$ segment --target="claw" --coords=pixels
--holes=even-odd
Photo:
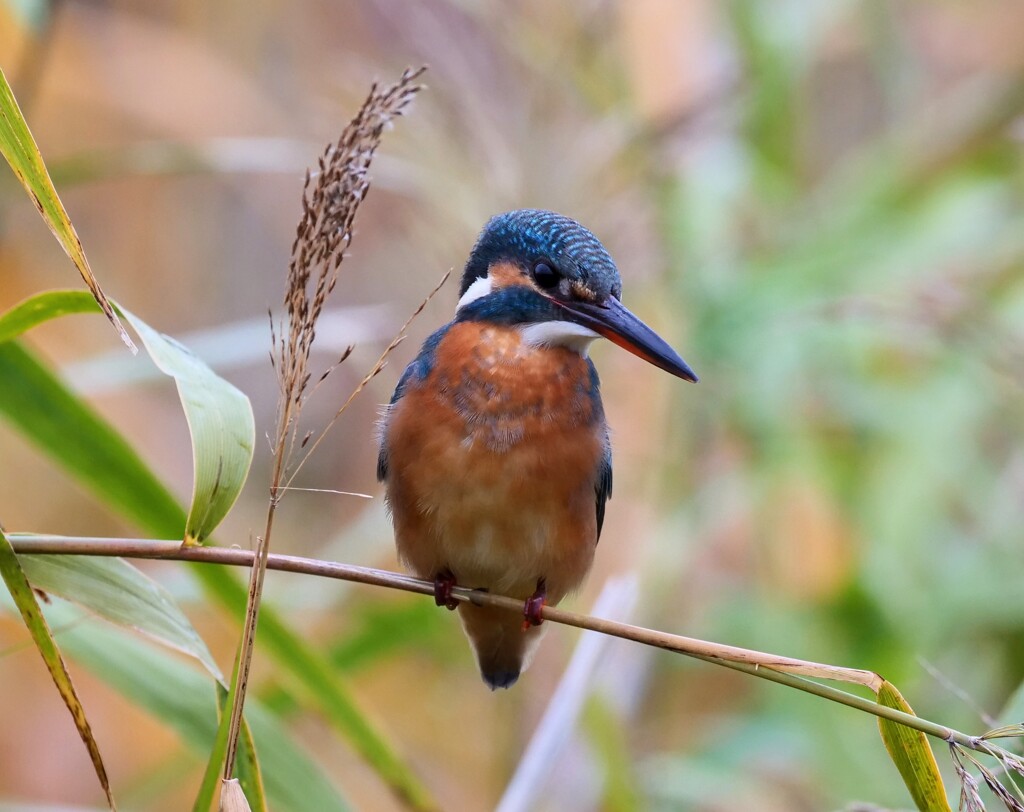
[[[536,591],[525,601],[523,611],[524,619],[522,628],[524,632],[533,626],[538,626],[542,624],[543,620],[541,613],[542,609],[546,604],[546,583],[544,578],[538,579]]]
[[[456,609],[459,602],[452,597],[452,590],[457,584],[454,574],[450,570],[446,569],[436,575],[434,581],[434,595],[436,606],[443,606],[450,610]]]

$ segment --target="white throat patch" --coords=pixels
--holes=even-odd
[[[457,305],[457,311],[474,301],[488,295],[492,292],[492,282],[489,276],[479,278],[472,283],[460,299]]]
[[[525,325],[519,328],[524,343],[531,346],[562,346],[575,351],[586,358],[592,341],[602,336],[585,326],[570,322],[558,320]]]

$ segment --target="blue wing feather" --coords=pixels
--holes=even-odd
[[[427,338],[416,358],[407,366],[398,383],[388,406],[389,411],[401,399],[408,388],[421,382],[428,377],[434,366],[437,347],[451,326],[451,323],[441,328]],[[386,480],[388,472],[387,422],[387,416],[385,412],[381,437],[377,468],[377,479],[381,482]]]
[[[606,503],[612,494],[613,475],[612,464],[612,457],[610,444],[606,438],[605,451],[599,469],[595,488],[596,496],[597,535],[599,541],[604,521]]]

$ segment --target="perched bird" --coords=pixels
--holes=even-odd
[[[577,221],[546,210],[518,210],[494,216],[483,229],[465,266],[454,320],[430,336],[402,376],[381,421],[378,478],[384,482],[400,559],[415,575],[435,582],[435,601],[459,612],[485,682],[493,689],[511,687],[528,664],[540,636],[540,606],[557,603],[581,584],[592,563],[612,485],[611,452],[596,370],[587,353],[592,341],[602,336],[673,375],[696,383],[696,375],[676,352],[620,303],[621,281],[617,267],[602,243]],[[523,598],[525,621],[511,612],[452,600],[453,585]]]

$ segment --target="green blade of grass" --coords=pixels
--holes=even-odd
[[[48,226],[77,268],[103,313],[116,328],[122,340],[133,352],[137,350],[92,272],[80,240],[54,187],[41,155],[4,74],[0,69],[0,150]]]
[[[113,623],[139,632],[164,645],[195,657],[218,683],[219,697],[227,694],[227,688],[223,676],[204,642],[164,588],[123,559],[85,556],[67,556],[29,555],[20,560],[32,586],[70,601]],[[266,810],[261,772],[248,724],[243,720],[240,740],[239,773],[242,787],[254,810]],[[214,780],[207,791],[204,809],[209,808],[218,786],[215,766]],[[21,539],[32,534],[16,534]]]
[[[192,812],[208,812],[221,784],[222,774],[228,747],[230,710],[233,706],[239,683],[237,678],[239,663],[236,656],[233,667],[230,682],[218,687],[218,722],[201,783],[196,799],[193,803]]]
[[[112,811],[116,807],[106,770],[98,745],[93,735],[83,706],[75,689],[69,672],[41,610],[31,586],[7,537],[0,530],[0,573],[65,704],[86,747],[98,779]]]
[[[123,559],[82,556],[27,555],[19,560],[32,587],[68,600],[113,623],[139,632],[164,645],[194,657],[218,683],[220,692],[226,692],[224,677],[204,642],[164,588]],[[241,783],[255,810],[266,810],[261,772],[248,724],[243,720],[239,763]],[[32,534],[15,534],[20,539]]]
[[[98,497],[155,536],[163,538],[180,537],[186,516],[169,492],[122,437],[89,406],[74,395],[43,364],[17,342],[0,343],[0,414],[14,424],[22,434],[75,476]],[[290,673],[328,720],[377,773],[412,808],[424,810],[438,808],[412,770],[367,717],[325,657],[295,634],[269,606],[261,607],[260,642],[286,672]],[[198,565],[190,568],[209,599],[241,618],[245,612],[247,589],[238,578],[220,568]]]
[[[53,290],[32,296],[16,304],[0,316],[0,342],[10,341],[32,328],[56,317],[66,315],[96,312],[98,306],[93,298],[82,291],[72,290]]]
[[[208,537],[234,504],[246,479],[254,451],[255,429],[251,405],[247,397],[213,371],[179,342],[154,330],[141,319],[114,303],[114,307],[134,328],[151,358],[160,370],[175,380],[190,432],[194,466],[193,492],[184,535],[186,542],[198,542]],[[30,328],[45,321],[65,314],[95,311],[98,306],[85,291],[56,290],[38,294],[16,305],[0,317],[0,341],[10,340]]]
[[[249,724],[243,716],[238,745],[238,754],[236,760],[236,772],[240,783],[251,809],[255,812],[267,812],[268,808],[265,789],[261,770],[259,764],[254,737]],[[226,704],[228,693],[220,685],[218,689],[219,698],[223,697],[221,704],[221,713],[231,706]]]
[[[0,414],[17,429],[23,437],[43,450],[96,495],[113,503],[122,514],[135,523],[166,538],[183,537],[185,515],[170,492],[153,476],[131,445],[90,407],[76,397],[31,353],[16,342],[0,343]]]
[[[54,624],[67,628],[61,635],[61,642],[68,655],[108,684],[119,693],[174,729],[194,755],[201,758],[209,753],[217,722],[217,684],[189,663],[121,630],[83,615],[72,607],[57,601],[45,611]],[[243,733],[242,742],[254,741],[265,766],[261,780],[266,782],[266,796],[274,809],[298,812],[313,809],[329,812],[348,812],[348,805],[313,759],[296,744],[292,736],[277,719],[258,703],[246,706],[252,734]],[[247,796],[254,810],[266,807],[258,784],[246,785]],[[240,750],[241,761],[252,762],[249,754]]]
[[[223,681],[223,676],[205,643],[171,596],[162,586],[125,560],[118,558],[82,556],[27,555],[20,558],[25,575],[34,587],[72,602],[113,623],[139,632],[164,645],[192,656],[216,679]],[[32,537],[28,534],[11,534],[19,538]]]
[[[951,812],[937,763],[926,735],[896,722],[879,718],[879,727],[882,738],[890,757],[900,773],[918,809],[922,812]],[[895,687],[885,680],[878,692],[878,703],[913,715],[913,710]]]

